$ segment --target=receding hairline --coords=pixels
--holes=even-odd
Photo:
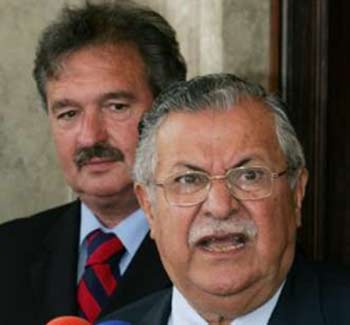
[[[222,113],[234,110],[238,107],[247,107],[248,109],[254,105],[254,106],[258,107],[271,117],[271,119],[273,122],[274,128],[276,128],[275,113],[274,109],[270,105],[264,101],[264,98],[253,96],[244,95],[237,97],[235,103],[231,103],[227,105],[222,106],[208,105],[201,106],[200,109],[195,109],[189,108],[185,106],[180,106],[176,108],[165,114],[159,119],[157,128],[156,133],[157,135],[159,130],[168,119],[172,116],[176,114],[193,114],[205,112]]]
[[[47,74],[47,78],[46,82],[50,80],[59,78],[60,74],[64,68],[65,63],[71,59],[75,55],[84,51],[88,51],[95,50],[101,53],[104,53],[111,57],[115,54],[116,51],[125,51],[128,55],[132,52],[135,53],[143,69],[145,79],[149,83],[149,77],[146,64],[136,43],[132,41],[126,41],[122,40],[117,42],[107,41],[100,41],[92,42],[65,52],[64,52],[56,58],[56,63],[54,67],[54,70]]]
[[[158,143],[160,132],[166,129],[166,125],[170,119],[180,115],[196,115],[209,113],[216,114],[223,114],[234,111],[238,108],[242,107],[242,111],[243,113],[251,109],[260,111],[264,118],[271,127],[270,130],[273,137],[271,140],[275,141],[282,153],[285,159],[287,159],[277,135],[276,115],[272,107],[268,103],[264,102],[263,98],[251,96],[242,96],[236,103],[228,105],[224,107],[220,106],[215,106],[211,105],[203,106],[197,110],[193,110],[189,109],[184,106],[170,112],[164,115],[158,120],[154,135],[155,139],[155,148],[158,153]],[[253,122],[253,118],[249,117],[249,123]],[[233,125],[235,122],[235,118],[230,121]],[[259,118],[263,117],[259,114]]]

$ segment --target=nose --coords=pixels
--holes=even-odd
[[[108,134],[106,126],[106,122],[103,117],[101,112],[92,108],[90,109],[86,109],[84,112],[79,131],[78,140],[80,147],[88,147],[93,145],[99,142],[103,142],[107,140]]]
[[[240,203],[237,199],[232,196],[227,187],[224,180],[213,180],[212,184],[207,197],[203,204],[204,213],[216,218],[224,219],[229,217],[239,209]]]

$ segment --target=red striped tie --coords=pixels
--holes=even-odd
[[[77,299],[80,310],[80,315],[92,322],[94,322],[107,305],[110,297],[115,291],[118,285],[118,279],[120,278],[119,267],[119,262],[125,250],[120,240],[113,234],[107,234],[98,229],[89,234],[87,238],[87,246],[88,256],[83,275],[78,285]]]

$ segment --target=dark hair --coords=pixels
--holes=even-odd
[[[65,56],[88,45],[111,44],[117,44],[123,42],[129,42],[136,46],[145,64],[150,87],[155,98],[163,88],[175,81],[186,79],[186,64],[180,52],[175,31],[161,15],[148,8],[139,6],[128,0],[116,0],[93,5],[88,0],[83,7],[64,7],[58,19],[44,29],[38,44],[33,74],[44,108],[47,109],[46,96],[46,83],[48,79],[55,77],[61,62]]]

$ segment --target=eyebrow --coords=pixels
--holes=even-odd
[[[208,172],[204,169],[198,166],[196,166],[186,162],[179,162],[173,167],[184,167],[190,170],[196,171],[203,172],[207,173]],[[245,165],[251,161],[253,159],[251,158],[245,158],[235,164],[231,167],[229,169],[241,167]]]
[[[116,91],[114,92],[109,92],[102,95],[97,99],[97,101],[99,105],[104,102],[113,99],[120,99],[132,101],[132,102],[136,100],[136,96],[130,92],[126,91]],[[65,98],[64,99],[60,99],[56,101],[52,104],[51,109],[54,112],[58,111],[67,107],[78,107],[81,105],[76,101],[71,99]]]
[[[132,93],[128,91],[117,91],[113,92],[109,92],[101,96],[98,101],[101,102],[102,102],[113,99],[122,99],[126,100],[135,101],[136,100],[136,96]]]
[[[207,171],[199,167],[186,162],[180,161],[173,165],[172,168],[173,169],[183,168],[188,169],[194,171],[206,172]]]
[[[251,158],[245,158],[243,159],[237,163],[232,167],[230,168],[236,168],[241,167],[245,165],[251,161],[253,159]]]
[[[51,107],[52,112],[55,112],[70,106],[73,107],[79,106],[79,105],[76,101],[68,99],[64,99],[55,101],[54,102]]]
[[[203,172],[207,172],[203,169],[201,168],[200,167],[185,163],[186,164],[179,164],[182,165],[184,167],[185,167],[191,170]]]

